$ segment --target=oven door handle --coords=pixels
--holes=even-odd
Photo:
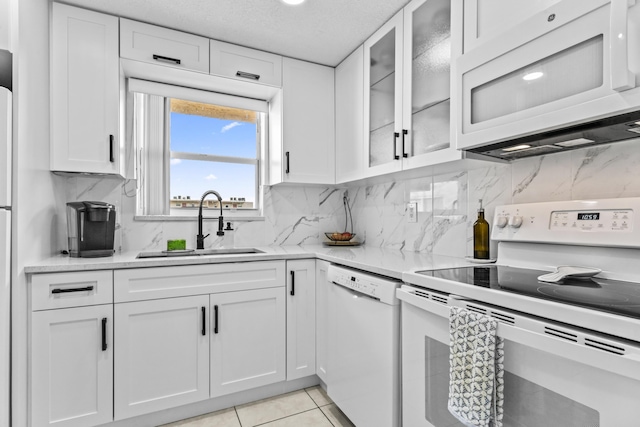
[[[427,297],[416,295],[411,288],[405,288],[404,286],[396,290],[396,296],[404,303],[409,304],[438,316],[449,319],[449,305],[445,303],[446,299],[441,301],[430,299]]]

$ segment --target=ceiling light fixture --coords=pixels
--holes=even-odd
[[[306,0],[281,0],[285,3],[291,5],[298,5],[304,2]]]
[[[540,78],[545,74],[542,72],[538,71],[536,72],[530,72],[523,76],[523,80],[528,81],[535,80]]]

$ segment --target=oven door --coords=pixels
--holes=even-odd
[[[635,74],[639,72],[638,37],[640,18],[640,5],[629,6],[628,0],[588,0],[574,1],[564,0],[533,16],[515,28],[460,57],[455,65],[455,99],[461,99],[456,116],[457,149],[468,149],[559,128],[578,123],[634,110],[640,108],[640,90],[636,89]]]
[[[577,330],[499,309],[471,301],[459,301],[446,295],[404,285],[397,293],[402,302],[402,365],[403,425],[415,427],[445,427],[462,425],[447,410],[449,378],[449,305],[458,305],[499,318],[498,334],[505,342],[504,426],[533,427],[553,426],[574,427],[596,426],[609,427],[637,426],[640,421],[640,406],[637,401],[640,394],[640,348],[614,342],[601,336],[585,334],[584,330]]]

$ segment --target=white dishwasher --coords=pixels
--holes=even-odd
[[[327,275],[330,284],[328,302],[333,315],[329,318],[328,337],[329,356],[327,378],[327,392],[334,402],[357,427],[400,427],[400,344],[400,305],[395,293],[401,282],[396,280],[330,264]]]

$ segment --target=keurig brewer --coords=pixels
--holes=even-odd
[[[79,202],[71,202],[67,203],[67,216],[69,252],[71,257],[104,257],[113,255],[114,251],[114,241],[115,221],[116,217],[115,206],[104,202],[84,201]]]

